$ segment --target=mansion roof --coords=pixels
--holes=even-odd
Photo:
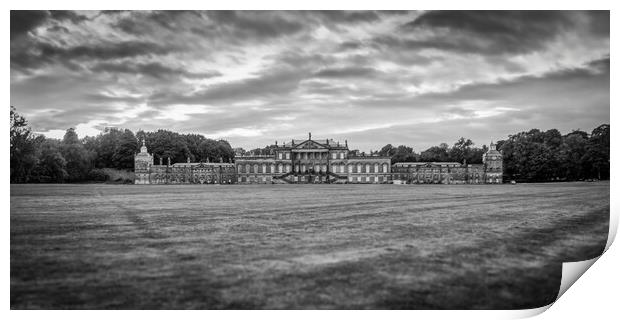
[[[348,150],[347,144],[340,144],[340,142],[337,142],[332,139],[328,139],[320,140],[322,139],[314,140],[310,139],[302,140],[298,140],[292,139],[291,141],[275,145],[279,149],[339,149]]]

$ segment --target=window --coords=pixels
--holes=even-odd
[[[353,165],[349,165],[348,168],[348,172],[351,173],[353,172]]]
[[[359,163],[357,166],[357,173],[361,173],[362,169],[362,167]]]
[[[287,152],[286,155],[286,159],[289,160],[290,158],[290,153]]]
[[[262,173],[266,173],[267,171],[266,170],[266,166],[264,163],[262,166]]]
[[[258,173],[258,166],[256,163],[253,167],[254,171],[253,169],[253,173]]]
[[[337,153],[332,153],[332,159],[337,159]]]
[[[379,171],[379,166],[380,165],[376,164],[374,166],[374,173],[380,172]]]
[[[281,173],[283,172],[283,168],[282,164],[278,164],[278,172]]]
[[[246,168],[245,172],[248,173],[250,172],[250,165],[248,164],[246,164]]]
[[[270,171],[271,173],[275,173],[275,167],[272,163],[270,167],[271,170]]]
[[[280,152],[278,153],[278,157],[281,161],[283,157],[282,158],[282,153]]]
[[[383,172],[386,173],[388,172],[388,165],[387,164],[383,164]]]

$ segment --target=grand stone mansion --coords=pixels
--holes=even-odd
[[[271,155],[239,155],[235,157],[234,163],[210,162],[193,163],[189,162],[171,164],[169,157],[165,165],[160,158],[159,165],[155,164],[153,155],[149,154],[143,140],[140,153],[135,156],[135,184],[261,184],[284,183],[294,184],[301,183],[335,183],[374,184],[388,183],[405,184],[431,183],[440,184],[502,184],[503,167],[501,154],[492,142],[489,149],[483,156],[483,164],[461,164],[457,162],[404,162],[391,164],[391,158],[350,152],[347,141],[343,144],[330,139],[316,140],[309,134],[308,139],[298,140],[277,144]]]

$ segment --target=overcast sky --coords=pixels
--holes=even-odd
[[[185,133],[199,133],[211,138],[225,138],[235,147],[261,147],[276,141],[305,138],[310,130],[315,138],[348,139],[350,148],[373,151],[388,143],[410,145],[418,152],[443,142],[451,145],[461,136],[470,138],[479,146],[531,128],[557,128],[564,134],[575,128],[589,131],[603,123],[609,123],[609,12],[446,12],[287,12],[94,12],[37,12],[11,11],[11,104],[28,119],[34,130],[49,137],[62,137],[66,128],[75,127],[80,137],[97,134],[106,126],[152,131],[160,128]]]

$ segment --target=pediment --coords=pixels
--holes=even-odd
[[[295,146],[294,149],[321,149],[326,148],[326,146],[315,141],[311,140],[307,140]]]

